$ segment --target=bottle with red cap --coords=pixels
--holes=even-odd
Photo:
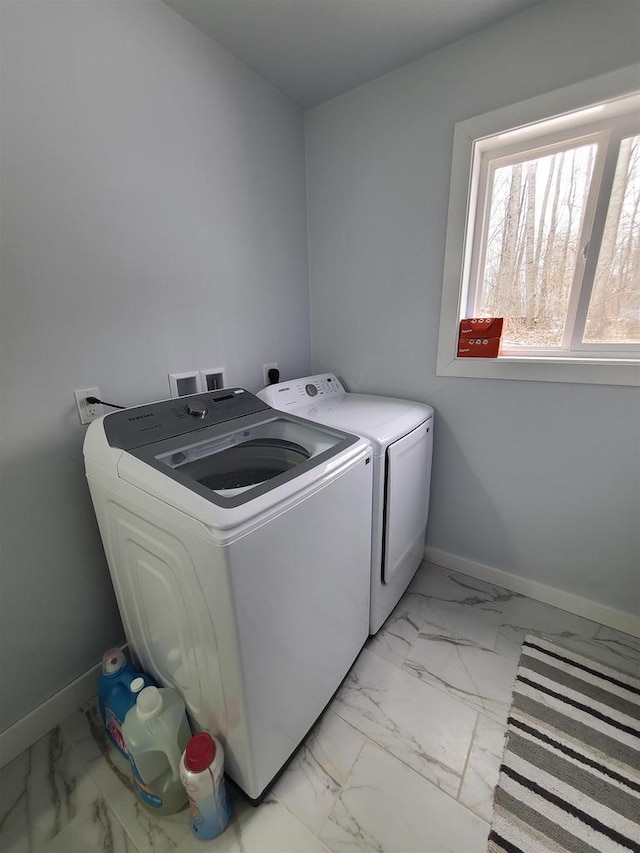
[[[224,779],[224,758],[223,749],[218,739],[205,732],[193,736],[189,741],[180,761],[180,777],[190,802],[193,833],[202,840],[213,839],[222,833],[230,820],[230,806]]]

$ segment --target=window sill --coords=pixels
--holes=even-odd
[[[496,359],[451,358],[439,361],[436,375],[478,378],[543,381],[616,385],[640,387],[640,363],[621,359],[588,359],[584,358],[503,356]]]

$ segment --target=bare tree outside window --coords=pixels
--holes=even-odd
[[[640,136],[634,136],[622,140],[590,303],[583,339],[585,343],[640,343]]]
[[[570,293],[580,247],[579,243],[597,147],[593,143],[495,168],[490,189],[490,211],[486,232],[484,265],[476,302],[478,316],[501,316],[505,318],[504,341],[513,345],[537,346],[560,346],[562,342]]]

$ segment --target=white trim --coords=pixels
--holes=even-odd
[[[640,617],[599,603],[536,581],[521,577],[490,566],[437,549],[425,546],[425,557],[427,561],[526,596],[636,637],[640,637]]]
[[[2,768],[94,696],[97,692],[98,681],[102,663],[98,663],[19,720],[0,733],[0,768]]]
[[[559,358],[534,359],[528,358],[473,359],[457,357],[459,305],[466,301],[466,287],[463,278],[464,265],[468,263],[470,251],[469,238],[465,239],[467,227],[467,205],[473,188],[471,173],[475,140],[530,123],[584,108],[599,101],[606,101],[636,92],[640,78],[640,64],[633,65],[457,123],[455,127],[444,265],[443,289],[437,355],[437,375],[482,378],[569,382],[633,386],[640,386],[640,364],[607,358],[586,360]]]
[[[455,376],[473,378],[509,379],[614,385],[640,387],[640,365],[625,363],[606,363],[589,361],[546,358],[534,360],[514,357],[495,359],[456,358],[454,354],[452,362],[438,367],[437,376]],[[454,323],[452,336],[457,349],[457,325]]]

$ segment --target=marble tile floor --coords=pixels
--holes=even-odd
[[[0,772],[0,850],[6,853],[140,852],[285,853],[480,853],[485,850],[512,686],[524,633],[538,632],[624,670],[640,674],[640,640],[486,583],[423,562],[410,587],[379,633],[368,641],[338,694],[262,805],[256,809],[234,796],[234,818],[224,834],[212,842],[200,842],[190,832],[188,809],[169,817],[155,817],[141,807],[132,790],[127,763],[108,745],[93,702],[78,710]]]

